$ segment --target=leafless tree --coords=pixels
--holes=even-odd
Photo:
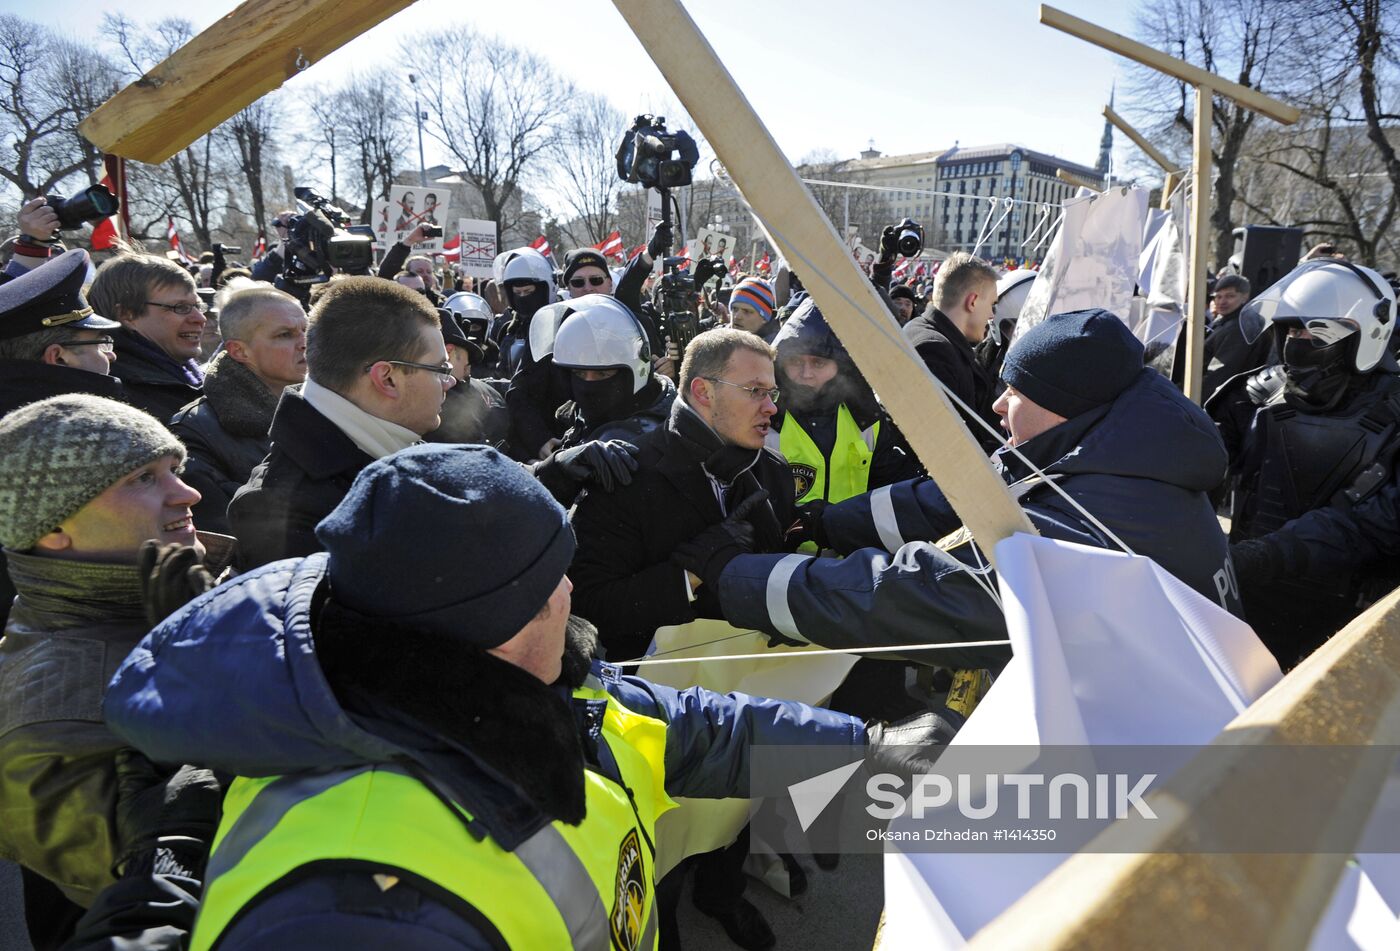
[[[487,217],[497,222],[497,239],[513,228],[521,212],[521,185],[542,171],[543,160],[565,120],[565,105],[575,94],[571,83],[556,74],[542,58],[461,25],[432,33],[426,43],[419,41],[410,49],[413,60],[429,63],[422,77],[428,133],[448,150],[465,178],[480,194]]]
[[[623,184],[617,174],[614,156],[617,143],[626,126],[627,118],[604,97],[596,94],[581,94],[573,97],[567,104],[568,113],[560,133],[550,146],[549,155],[555,190],[571,214],[572,220],[566,232],[574,245],[596,244],[617,227],[616,199]]]
[[[894,223],[889,202],[880,191],[861,188],[849,188],[842,185],[809,185],[809,190],[838,232],[845,236],[841,229],[848,225],[855,228],[865,244],[872,247],[885,226]],[[802,178],[841,183],[863,184],[865,177],[851,161],[839,159],[832,150],[817,150],[806,156],[797,168]]]
[[[1273,92],[1285,88],[1288,77],[1277,68],[1279,54],[1295,37],[1293,17],[1288,0],[1146,0],[1137,8],[1137,37],[1145,43],[1247,87]],[[1232,252],[1237,165],[1258,115],[1224,96],[1213,97],[1212,160],[1216,173],[1211,214],[1215,266],[1223,265]],[[1159,142],[1168,152],[1186,160],[1190,153],[1194,89],[1147,67],[1134,67],[1127,112],[1138,119],[1148,137]]]
[[[407,150],[408,132],[402,117],[403,110],[395,105],[401,95],[385,70],[355,75],[347,84],[330,94],[335,106],[327,113],[337,127],[347,163],[355,173],[363,200],[362,223],[370,223],[372,201],[388,197],[390,185],[394,182],[395,170]]]
[[[42,26],[10,14],[0,14],[0,138],[10,156],[0,162],[0,176],[17,188],[25,200],[52,191],[67,178],[82,171],[89,185],[98,179],[98,152],[77,133],[77,123],[113,91],[110,64],[95,50],[73,41],[58,39]]]
[[[219,128],[219,132],[232,147],[232,157],[247,186],[252,220],[256,229],[265,229],[268,218],[264,177],[273,165],[276,152],[276,137],[280,116],[278,93],[274,91],[262,97],[232,117]]]

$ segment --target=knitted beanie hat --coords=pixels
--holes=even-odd
[[[765,321],[772,320],[776,301],[774,292],[768,282],[757,278],[746,278],[734,286],[729,304],[731,308],[738,304],[745,304],[756,310]]]
[[[177,438],[152,415],[120,402],[92,395],[74,394],[49,398],[20,408],[0,420],[0,544],[14,551],[25,551],[130,472],[164,456],[176,456],[182,463],[187,453]]]
[[[1096,308],[1052,315],[1016,339],[1005,357],[1001,377],[1006,383],[1042,407],[1069,419],[1115,399],[1143,373],[1143,346],[1116,314]]]
[[[597,267],[606,274],[610,274],[608,260],[598,251],[592,248],[574,249],[566,254],[562,280],[562,285],[566,287],[576,271],[585,266]]]
[[[576,543],[565,511],[525,469],[490,447],[478,445],[419,444],[378,460],[359,473],[345,499],[316,527],[316,535],[327,551],[332,598],[361,615],[448,634],[482,649],[496,647],[513,637],[545,606],[572,561]]]

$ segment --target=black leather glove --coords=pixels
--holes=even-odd
[[[670,250],[673,243],[673,228],[668,222],[659,222],[656,227],[648,242],[647,251],[648,256],[654,260],[661,260]]]
[[[768,498],[767,490],[760,490],[746,498],[721,522],[707,528],[688,541],[677,546],[672,555],[672,562],[700,577],[702,583],[717,591],[717,584],[724,568],[734,557],[754,551],[756,535],[755,528],[749,520],[750,513]]]
[[[877,721],[866,724],[867,740],[866,760],[871,771],[892,773],[906,779],[932,771],[934,764],[963,723],[965,718],[952,711],[945,708],[922,712],[889,724]]]
[[[786,538],[789,548],[794,550],[806,542],[813,542],[820,550],[830,547],[821,520],[828,503],[818,499],[796,508],[798,519],[787,531]]]
[[[898,252],[898,236],[896,227],[891,225],[885,227],[882,232],[879,243],[880,264],[893,262]]]
[[[152,539],[142,544],[138,554],[138,567],[140,574],[144,608],[147,621],[153,627],[159,624],[190,601],[214,587],[216,580],[200,561],[200,556],[193,547],[174,543],[161,545]]]
[[[1231,545],[1229,549],[1230,558],[1234,568],[1236,579],[1240,587],[1256,587],[1268,584],[1277,578],[1284,568],[1282,554],[1274,544],[1264,538],[1255,538]]]
[[[219,782],[210,770],[184,766],[172,773],[163,771],[136,750],[123,749],[116,756],[117,788],[115,823],[119,851],[114,870],[117,875],[152,870],[157,863],[179,866],[179,870],[194,878],[202,877],[203,865],[216,832],[221,812],[222,792]]]
[[[612,492],[617,485],[629,485],[638,464],[636,460],[637,447],[622,440],[595,441],[556,452],[532,467],[532,472],[562,505],[570,505],[584,486],[595,486],[606,492]]]

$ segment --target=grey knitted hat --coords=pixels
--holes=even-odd
[[[14,551],[25,551],[131,471],[169,454],[183,461],[187,452],[177,438],[152,415],[112,399],[76,394],[49,398],[20,408],[0,420],[0,544]]]

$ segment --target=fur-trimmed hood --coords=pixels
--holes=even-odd
[[[602,719],[589,703],[569,696],[588,673],[594,644],[591,625],[572,620],[563,677],[552,687],[494,656],[450,640],[368,621],[335,604],[326,579],[326,555],[271,563],[239,577],[201,597],[157,627],[127,659],[108,688],[104,716],[113,731],[157,761],[195,763],[237,775],[256,777],[384,763],[401,763],[467,810],[480,830],[509,850],[552,820],[583,821],[585,745],[596,742]]]

